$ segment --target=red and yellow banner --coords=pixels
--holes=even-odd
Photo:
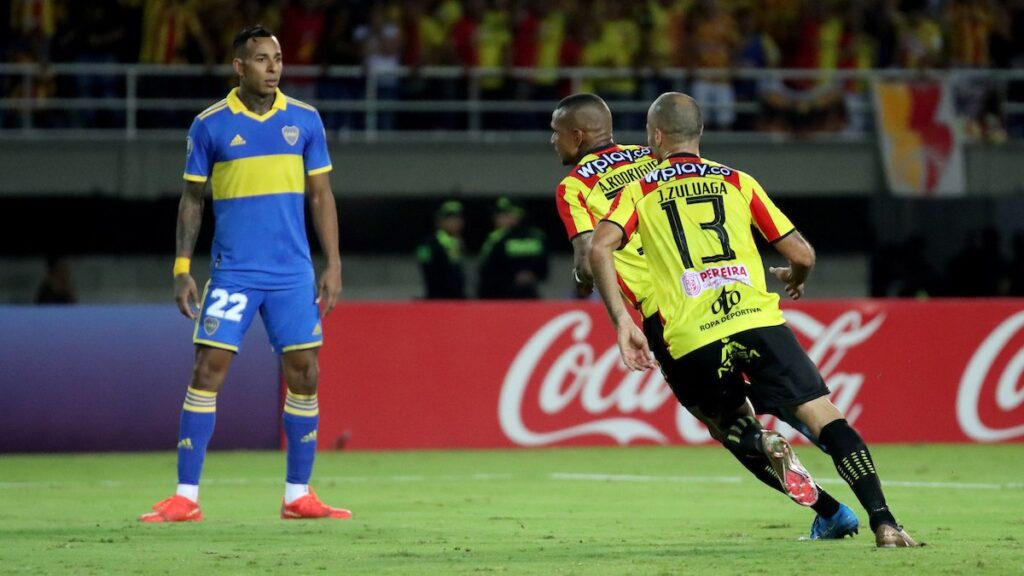
[[[956,130],[952,91],[947,83],[932,81],[900,82],[892,81],[876,81],[874,87],[877,132],[888,186],[894,194],[910,196],[950,196],[966,194],[966,182],[961,139]]]

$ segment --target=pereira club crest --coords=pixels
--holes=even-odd
[[[299,131],[298,127],[294,126],[284,126],[282,129],[282,134],[285,140],[289,145],[294,146],[297,142],[299,138]]]

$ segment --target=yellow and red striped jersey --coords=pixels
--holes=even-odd
[[[672,356],[678,358],[704,345],[744,330],[783,324],[778,295],[767,290],[762,262],[752,234],[752,224],[771,243],[794,231],[792,223],[773,203],[756,180],[747,174],[692,154],[675,154],[666,159],[640,180],[626,186],[612,205],[606,219],[622,227],[625,232],[623,247],[636,236],[641,236],[654,291],[665,328],[665,338]]]
[[[657,160],[650,148],[641,146],[611,144],[585,154],[571,172],[565,177],[557,188],[556,199],[558,210],[570,240],[582,233],[593,231],[597,221],[604,217],[619,192],[625,185],[642,177],[656,165]],[[615,254],[615,263],[620,289],[633,306],[641,310],[646,318],[657,312],[640,238],[638,234],[626,247]]]

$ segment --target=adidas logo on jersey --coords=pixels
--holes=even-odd
[[[236,134],[234,138],[231,140],[230,145],[231,147],[245,145],[246,143],[245,139],[239,134]]]
[[[322,330],[321,325],[319,322],[315,327],[312,332],[313,335],[320,335],[322,334]]]

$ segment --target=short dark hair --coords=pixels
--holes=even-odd
[[[576,93],[562,99],[556,106],[556,110],[563,110],[561,109],[573,110],[581,108],[585,106],[595,106],[602,107],[606,106],[604,100],[595,94],[589,93]]]
[[[233,47],[236,55],[245,48],[249,40],[255,38],[264,38],[273,37],[272,33],[261,25],[257,24],[246,28],[239,32],[235,37],[233,43]]]

